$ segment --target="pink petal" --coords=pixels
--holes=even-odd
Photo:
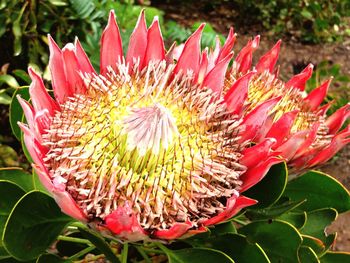
[[[50,73],[51,71],[52,84],[55,97],[59,104],[63,104],[67,98],[73,95],[73,91],[70,88],[68,84],[65,72],[62,52],[50,35],[48,35],[50,54],[49,63]]]
[[[334,134],[341,128],[344,123],[350,116],[350,102],[339,109],[328,118],[325,122],[329,129],[329,134]]]
[[[53,193],[53,197],[60,208],[61,208],[62,212],[78,220],[84,222],[88,222],[87,217],[79,207],[69,193],[65,191],[56,191],[54,188]]]
[[[193,225],[189,222],[184,222],[186,223],[176,223],[168,229],[164,230],[159,230],[155,231],[154,236],[157,238],[167,240],[171,240],[179,238],[183,236],[192,226]]]
[[[332,105],[333,103],[334,105],[334,100],[333,100],[319,108],[317,111],[317,115],[320,116],[324,116]]]
[[[48,173],[46,169],[44,169],[39,166],[35,164],[32,164],[33,169],[34,167],[35,172],[38,176],[39,179],[43,186],[47,189],[49,193],[52,193],[54,189],[54,186]]]
[[[280,153],[281,156],[287,160],[291,160],[294,156],[297,151],[299,150],[302,145],[306,140],[309,131],[300,131],[294,134],[287,140],[275,150]]]
[[[185,73],[189,70],[193,71],[195,77],[196,76],[197,76],[199,70],[201,55],[201,49],[200,45],[202,32],[205,25],[203,22],[198,28],[187,40],[185,43],[183,50],[174,69],[174,74],[176,74],[180,72]]]
[[[75,94],[84,94],[86,91],[85,85],[83,80],[79,74],[80,70],[81,71],[79,63],[75,53],[75,48],[73,44],[69,42],[62,50],[63,58],[65,65],[65,69],[67,81],[70,88],[73,92]]]
[[[307,166],[310,167],[321,164],[326,162],[330,159],[342,148],[347,144],[350,143],[350,125],[345,129],[343,130],[339,133],[334,136],[330,144],[325,148],[319,151],[319,153],[307,163]]]
[[[173,42],[173,44],[171,46],[167,51],[167,52],[165,56],[166,64],[169,65],[174,63],[175,51],[177,47],[176,46],[176,42]]]
[[[242,153],[243,157],[240,159],[240,163],[248,167],[251,167],[259,163],[263,160],[268,159],[266,158],[270,156],[272,150],[272,146],[277,142],[274,138],[266,138],[265,140],[260,143],[253,146],[245,149]]]
[[[34,71],[32,67],[29,67],[28,70],[30,76],[32,80],[32,82],[29,88],[29,91],[33,106],[35,111],[39,111],[45,109],[47,109],[51,117],[52,116],[56,113],[54,112],[60,109],[59,108],[57,104],[48,93],[45,88],[42,78]]]
[[[286,113],[279,118],[272,126],[268,133],[267,133],[265,137],[275,138],[277,141],[275,145],[275,147],[277,147],[284,142],[284,141],[289,135],[294,122],[299,110],[294,110],[294,111]]]
[[[200,65],[197,77],[196,83],[201,84],[203,81],[206,75],[208,66],[208,49],[205,49],[202,53],[201,62],[200,60]]]
[[[175,47],[173,53],[173,58],[178,61],[183,51],[184,47],[184,43],[181,43],[181,44]]]
[[[117,26],[114,10],[110,10],[109,16],[108,23],[102,34],[101,41],[100,67],[101,74],[105,75],[108,71],[108,66],[112,67],[114,71],[117,71],[117,64],[121,61],[123,56],[122,43],[121,39],[118,24]]]
[[[247,73],[235,81],[226,94],[225,93],[224,100],[227,105],[228,111],[233,114],[241,114],[244,104],[245,103],[248,96],[248,85],[251,78],[256,72],[252,71],[252,72]]]
[[[256,136],[257,136],[260,129],[264,124],[266,120],[271,109],[280,101],[281,97],[277,97],[277,98],[270,99],[260,104],[253,110],[245,116],[243,120],[243,124],[245,127],[245,131],[242,135],[240,141],[243,142],[249,139],[254,140]]]
[[[245,73],[251,68],[252,61],[252,57],[253,53],[258,47],[260,39],[260,37],[259,35],[255,37],[253,41],[250,40],[247,44],[240,52],[237,56],[235,60],[235,61],[238,65],[238,72]]]
[[[214,67],[206,76],[203,81],[202,86],[203,87],[207,87],[211,89],[215,92],[219,94],[221,93],[224,83],[224,81],[228,65],[233,56],[233,53],[231,53],[217,64]]]
[[[313,65],[311,64],[309,64],[302,72],[297,75],[293,76],[285,85],[286,88],[294,87],[302,91],[304,91],[306,82],[312,75],[313,69]]]
[[[273,156],[272,156],[265,160],[264,160],[259,164],[248,169],[240,178],[243,182],[241,186],[240,192],[243,192],[255,185],[262,180],[271,167],[271,166],[284,161],[282,160],[284,159]]]
[[[278,58],[280,50],[281,40],[279,40],[274,46],[271,50],[269,50],[266,54],[262,56],[256,66],[256,69],[258,73],[261,73],[267,70],[269,73],[273,73],[275,65],[276,65]]]
[[[234,31],[232,27],[231,26],[228,36],[224,45],[221,49],[219,53],[218,57],[216,61],[216,63],[220,62],[223,59],[228,55],[230,54],[234,45],[236,38],[236,34],[234,34]]]
[[[146,66],[148,65],[150,61],[154,60],[155,61],[160,61],[165,59],[165,50],[164,43],[159,24],[158,17],[155,17],[152,24],[149,29],[148,31],[147,38],[147,46],[143,65]]]
[[[16,97],[20,104],[24,112],[24,114],[26,118],[28,124],[31,131],[35,131],[36,129],[34,121],[34,110],[32,106],[26,101],[19,96],[21,95],[17,95]]]
[[[143,65],[143,61],[145,54],[147,46],[147,28],[144,9],[143,8],[139,16],[137,23],[133,32],[130,37],[130,39],[127,53],[126,57],[126,61],[130,66],[132,68],[134,64],[134,59],[137,60],[139,59],[139,65]]]
[[[244,208],[248,206],[254,205],[258,202],[255,200],[251,199],[244,196],[240,196],[238,197],[234,195],[226,201],[226,209],[221,213],[214,217],[207,220],[202,223],[204,226],[208,226],[223,222],[229,219],[239,212],[242,208]]]
[[[81,45],[80,40],[79,42],[78,38],[75,38],[75,45],[74,43],[75,49],[74,49],[76,57],[78,60],[78,62],[80,69],[83,73],[88,73],[90,74],[95,73],[96,75],[96,72],[93,67],[89,59]]]
[[[331,78],[323,83],[321,86],[311,91],[308,95],[304,100],[309,103],[310,109],[312,111],[316,110],[323,101],[327,94],[328,90],[328,89],[333,78]]]
[[[304,142],[299,148],[295,155],[294,154],[293,159],[297,158],[301,156],[307,152],[309,148],[313,143],[317,137],[317,133],[320,126],[320,123],[315,123],[311,128],[307,136],[307,138]]]
[[[120,237],[127,239],[131,241],[136,241],[145,239],[147,236],[145,232],[139,223],[136,216],[129,205],[126,203],[123,207],[119,207],[105,218],[105,222],[108,229]]]
[[[207,71],[211,71],[217,63],[218,61],[218,57],[221,49],[220,40],[220,39],[217,35],[215,41],[216,42],[215,46],[214,51],[212,51],[210,50],[208,58],[208,66]]]

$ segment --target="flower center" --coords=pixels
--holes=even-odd
[[[224,104],[220,101],[214,102],[212,92],[192,85],[192,75],[180,75],[170,78],[173,67],[162,62],[150,65],[141,72],[137,71],[130,74],[124,65],[119,65],[119,73],[111,71],[109,77],[97,76],[85,76],[84,80],[88,86],[86,94],[69,98],[61,107],[61,111],[52,118],[50,127],[43,137],[44,143],[50,149],[44,160],[54,181],[63,183],[77,203],[91,219],[98,218],[103,219],[119,207],[130,205],[142,227],[149,230],[166,229],[176,222],[191,221],[194,225],[224,210],[227,198],[232,196],[241,183],[239,176],[247,169],[239,163],[240,147],[236,120],[226,120]]]

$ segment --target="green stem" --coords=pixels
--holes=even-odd
[[[127,263],[128,253],[128,244],[129,243],[125,242],[123,247],[122,256],[122,263]]]
[[[71,261],[73,261],[77,259],[86,254],[95,249],[95,246],[90,246],[82,250],[68,258]]]
[[[147,263],[152,263],[152,262],[151,260],[143,249],[142,247],[136,246],[135,247],[138,251],[140,254],[144,259]]]
[[[92,245],[92,244],[89,240],[85,239],[72,237],[59,235],[57,239],[63,241],[78,243],[83,244]]]
[[[231,220],[239,224],[243,225],[247,225],[248,223],[239,219],[235,218],[234,218]]]
[[[169,249],[165,246],[162,244],[158,242],[156,244],[166,255],[169,251]]]

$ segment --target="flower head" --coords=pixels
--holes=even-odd
[[[277,140],[270,138],[263,139],[254,146],[250,144],[268,117],[267,113],[280,99],[274,98],[258,106],[242,119],[240,114],[232,114],[244,107],[245,100],[240,96],[222,95],[228,65],[233,55],[231,51],[235,37],[231,29],[227,40],[215,57],[200,51],[200,39],[204,24],[200,26],[186,42],[175,64],[173,57],[175,50],[166,52],[157,18],[148,29],[143,11],[130,38],[129,47],[124,58],[119,30],[112,11],[101,39],[100,75],[96,73],[78,40],[67,45],[61,50],[49,35],[50,59],[49,63],[55,100],[47,93],[42,79],[33,69],[28,68],[32,83],[29,88],[32,105],[18,97],[29,125],[19,124],[24,133],[24,140],[34,162],[33,166],[43,184],[52,194],[63,212],[107,234],[112,234],[127,240],[158,239],[173,239],[203,231],[209,226],[227,220],[243,208],[257,202],[240,194],[262,179],[272,165],[282,161],[272,149]],[[245,90],[252,74],[248,73],[233,83],[237,90]]]

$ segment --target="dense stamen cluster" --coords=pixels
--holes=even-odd
[[[137,69],[129,74],[128,69],[123,63],[119,65],[118,74],[111,69],[107,77],[86,74],[84,78],[88,88],[86,94],[69,98],[61,107],[61,111],[52,117],[51,125],[43,137],[44,143],[49,149],[45,162],[53,180],[63,182],[67,191],[76,201],[78,205],[90,218],[104,218],[119,207],[130,206],[134,211],[142,227],[147,230],[166,229],[176,222],[190,222],[194,225],[225,210],[226,200],[237,193],[241,182],[238,178],[247,168],[239,163],[240,153],[238,130],[239,121],[226,118],[225,107],[221,100],[214,101],[213,92],[209,89],[200,89],[198,85],[192,85],[192,74],[172,76],[173,65],[167,66],[164,61],[160,63],[152,63],[141,71]]]

